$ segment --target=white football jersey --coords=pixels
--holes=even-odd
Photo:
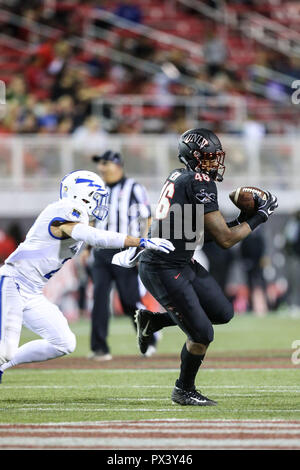
[[[42,211],[29,231],[24,242],[22,242],[14,252],[6,259],[5,264],[1,269],[1,273],[13,276],[17,282],[19,281],[33,293],[41,292],[47,282],[64,264],[67,261],[76,255],[82,247],[83,242],[78,242],[70,238],[62,239],[58,238],[51,234],[50,229],[51,224],[56,221],[62,221],[79,222],[89,225],[89,217],[87,211],[83,205],[66,200],[60,200],[49,205]]]

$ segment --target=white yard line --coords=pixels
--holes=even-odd
[[[79,385],[29,385],[17,384],[18,389],[78,389],[87,389],[110,388],[117,388],[121,389],[128,388],[136,389],[134,388],[149,389],[151,388],[156,389],[173,389],[173,385],[137,385],[123,384],[110,385],[106,384],[88,385],[83,384]],[[287,385],[282,386],[278,385],[274,386],[270,385],[205,385],[204,388],[207,389],[251,389],[256,390],[260,392],[280,392],[284,393],[290,391],[293,393],[300,393],[300,387],[296,385],[287,386]],[[1,384],[1,389],[16,389],[16,385],[11,385]]]
[[[214,436],[218,434],[226,434],[230,435],[235,434],[265,434],[273,438],[279,435],[287,435],[285,434],[300,436],[300,427],[297,429],[274,429],[270,428],[264,429],[255,429],[239,427],[236,426],[228,429],[226,425],[224,425],[218,429],[213,429],[210,427],[206,427],[195,429],[191,422],[189,429],[171,429],[173,428],[164,429],[159,426],[145,429],[137,428],[139,429],[113,428],[109,429],[105,428],[99,428],[95,429],[90,427],[84,429],[60,427],[56,429],[44,428],[37,429],[20,427],[14,429],[0,428],[0,445],[3,438],[4,438],[14,434],[20,434],[26,432],[26,434],[44,434],[48,433],[57,434],[68,434],[71,436],[76,433],[80,433],[84,434],[91,433],[104,434],[121,433],[125,435],[128,434],[136,434],[140,440],[146,437],[149,433],[172,434],[176,436],[184,434],[199,436],[201,437],[201,434],[210,434]]]
[[[123,411],[130,412],[148,412],[152,413],[167,412],[185,412],[189,411],[186,407],[182,408],[175,406],[171,408],[132,408],[134,407],[126,408],[121,408],[93,407],[89,408],[81,407],[79,411],[81,412],[119,412]],[[50,411],[55,413],[60,412],[78,411],[78,407],[66,407],[62,406],[55,408],[47,406],[42,408],[40,405],[28,407],[23,407],[25,406],[18,407],[14,405],[13,407],[0,408],[0,411],[5,411],[10,410],[11,412],[16,411],[16,412],[23,411]],[[240,413],[251,412],[257,412],[266,413],[266,411],[270,412],[285,413],[296,412],[300,412],[300,408],[290,409],[261,409],[257,408],[255,409],[247,408],[239,409],[229,408],[231,409],[222,408],[222,412]],[[202,409],[200,406],[193,411],[200,413]]]
[[[76,431],[88,431],[92,430],[96,431],[101,430],[107,432],[107,430],[115,430],[127,428],[129,429],[139,429],[138,433],[144,430],[161,430],[165,428],[173,430],[176,432],[186,429],[190,429],[196,432],[203,431],[207,429],[214,432],[220,429],[228,428],[230,432],[243,431],[251,432],[252,429],[261,433],[261,429],[278,432],[290,431],[300,432],[300,419],[298,424],[289,423],[288,421],[285,423],[247,423],[243,422],[239,423],[226,422],[218,423],[202,423],[198,421],[190,420],[189,422],[177,424],[175,423],[163,423],[157,422],[152,424],[140,422],[141,423],[129,423],[126,421],[116,423],[115,421],[106,422],[100,425],[96,425],[93,423],[79,424],[75,423],[71,424],[67,423],[62,424],[60,423],[48,425],[44,424],[39,425],[37,424],[26,425],[20,424],[6,424],[0,425],[0,432],[6,432],[20,430],[23,432],[28,430],[33,432],[45,430],[45,432],[54,431],[60,432],[64,430],[71,432],[72,430]]]
[[[157,419],[140,420],[117,420],[111,421],[107,420],[101,421],[58,422],[54,422],[38,424],[36,423],[18,423],[14,424],[8,423],[4,423],[0,424],[0,428],[22,427],[23,428],[47,428],[51,429],[59,426],[64,427],[85,428],[106,427],[119,427],[117,426],[140,427],[150,426],[159,427],[174,426],[179,428],[192,426],[193,427],[198,426],[203,427],[207,426],[212,427],[234,427],[238,426],[251,427],[285,427],[300,427],[300,420],[268,419],[210,419],[196,420],[184,418],[175,418]]]
[[[126,368],[119,369],[115,368],[107,369],[96,368],[90,369],[68,369],[68,373],[70,373],[78,375],[78,373],[104,373],[111,375],[115,373],[123,373],[123,374],[140,372],[145,373],[178,373],[179,369],[179,365],[178,368],[132,368],[124,369]],[[293,371],[300,370],[300,367],[291,363],[290,363],[292,367],[274,367],[260,368],[262,367],[254,368],[244,368],[244,364],[241,364],[241,367],[225,368],[208,368],[204,367],[201,369],[203,374],[204,373],[229,372],[231,371],[244,372],[271,371],[278,370]],[[40,373],[47,374],[51,374],[64,373],[65,369],[61,368],[62,369],[38,369]],[[13,369],[13,373],[25,373],[37,370],[33,368],[27,368],[23,367],[25,368]],[[180,364],[180,360],[178,358],[178,364]],[[245,367],[247,364],[245,362]]]

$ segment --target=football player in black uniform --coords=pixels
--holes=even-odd
[[[163,236],[173,242],[176,250],[167,255],[159,252],[145,252],[140,256],[139,273],[143,284],[162,306],[166,309],[166,313],[156,313],[145,310],[137,310],[136,315],[139,347],[142,355],[146,350],[153,333],[167,326],[178,325],[188,337],[181,351],[181,364],[180,373],[172,393],[172,401],[182,405],[215,406],[216,402],[202,395],[195,387],[195,378],[214,335],[213,324],[227,324],[234,315],[232,306],[215,280],[193,257],[195,245],[199,240],[199,220],[203,222],[204,241],[212,240],[225,249],[231,247],[246,237],[260,224],[267,221],[278,205],[277,198],[269,193],[266,201],[256,197],[256,213],[248,219],[242,211],[235,221],[227,223],[219,210],[216,181],[222,182],[225,169],[224,163],[225,153],[217,136],[208,129],[191,129],[182,134],[179,141],[179,159],[186,167],[173,170],[163,186],[153,222],[150,228],[150,237]]]

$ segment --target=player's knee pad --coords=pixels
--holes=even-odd
[[[224,323],[224,324],[230,322],[234,315],[234,310],[232,305],[228,306],[230,307],[227,307],[222,316],[223,321],[221,322]]]
[[[61,353],[66,354],[64,355],[70,354],[75,351],[76,345],[76,339],[75,335],[71,332],[68,336],[66,336],[59,341],[55,346]]]
[[[72,333],[69,337],[66,343],[66,354],[70,354],[75,351],[76,345],[76,338],[74,334]]]
[[[172,319],[176,323],[192,342],[202,344],[207,346],[213,341],[214,337],[214,332],[212,324],[209,322],[193,322],[193,325],[191,322],[187,322],[185,318],[171,306],[167,306],[167,310]]]
[[[214,331],[212,326],[210,326],[205,329],[201,329],[200,331],[194,331],[191,336],[190,334],[190,339],[195,343],[202,344],[208,346],[214,339]]]

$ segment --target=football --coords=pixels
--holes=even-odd
[[[248,215],[252,215],[255,211],[255,201],[252,195],[256,194],[260,197],[265,200],[267,199],[267,195],[264,191],[260,189],[255,187],[246,186],[244,187],[239,187],[234,191],[229,194],[229,197],[235,206],[237,207]]]

